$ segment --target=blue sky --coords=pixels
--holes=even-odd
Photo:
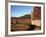
[[[31,6],[24,6],[12,5],[11,8],[11,17],[18,17],[22,16],[26,14],[31,14],[33,7]]]

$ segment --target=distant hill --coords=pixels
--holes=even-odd
[[[26,15],[19,17],[15,17],[18,18],[23,18],[21,19],[27,18],[31,18],[31,14],[26,14]]]

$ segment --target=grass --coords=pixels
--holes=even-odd
[[[18,22],[15,24],[17,28],[20,27],[28,27],[27,30],[27,31],[30,30],[41,30],[41,26],[32,25],[31,23],[18,23]]]
[[[19,23],[15,25],[18,26],[27,26],[34,27],[34,30],[40,30],[41,28],[41,26],[32,25],[31,23]]]
[[[31,25],[31,23],[16,23],[16,26],[27,26]]]

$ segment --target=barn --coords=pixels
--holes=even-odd
[[[31,17],[32,15],[31,20],[32,25],[33,25],[41,26],[41,7],[34,7],[33,11]]]

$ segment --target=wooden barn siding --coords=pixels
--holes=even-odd
[[[31,19],[16,19],[12,20],[12,22],[24,23],[31,23]]]
[[[34,7],[32,14],[32,15],[31,19],[34,20],[41,20],[41,7]]]

